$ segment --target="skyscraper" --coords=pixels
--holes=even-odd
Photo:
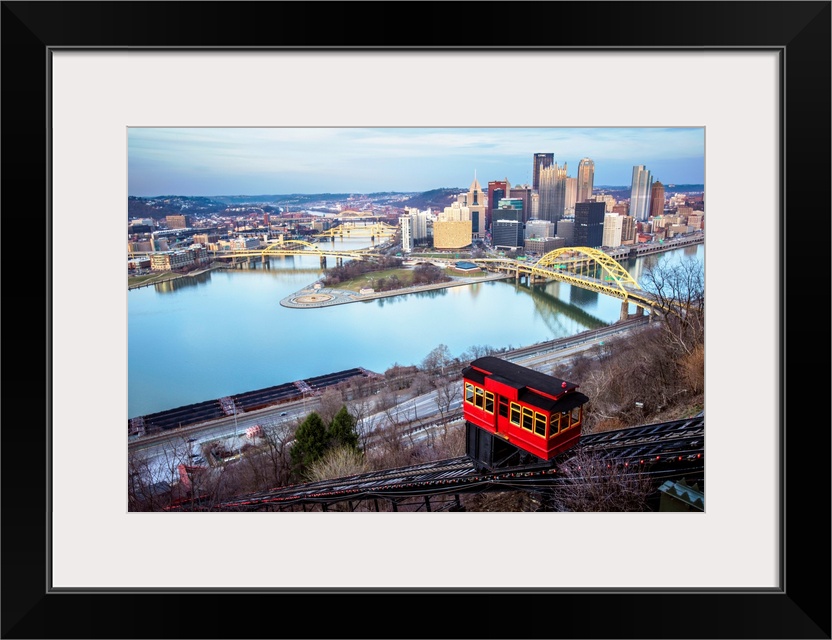
[[[651,190],[650,205],[650,209],[649,213],[650,217],[654,217],[663,215],[665,200],[665,192],[663,184],[659,181],[656,181],[652,186]]]
[[[574,214],[574,209],[577,199],[577,179],[572,177],[567,177],[565,185],[565,213],[570,214],[568,215]]]
[[[411,216],[413,214],[408,214],[400,217],[399,220],[401,231],[401,239],[403,251],[408,253],[412,251],[413,247]]]
[[[533,171],[532,175],[533,177],[532,186],[533,190],[538,190],[540,182],[540,172],[541,168],[546,168],[551,167],[554,163],[554,153],[535,153],[533,160]]]
[[[647,221],[650,210],[650,198],[652,179],[651,174],[644,165],[637,165],[633,167],[629,213],[636,221],[643,222]]]
[[[556,164],[549,167],[541,168],[540,175],[538,218],[552,222],[557,222],[563,217],[566,201],[566,190],[567,166],[565,162],[561,168]]]
[[[526,222],[532,215],[532,203],[533,191],[529,184],[522,185],[518,185],[510,188],[509,193],[504,197],[519,198],[523,201],[523,221]]]
[[[499,200],[510,196],[510,185],[507,178],[502,181],[489,181],[487,188],[486,219],[486,229],[490,229],[492,218],[492,212],[498,205]]]
[[[574,246],[584,246],[594,248],[602,247],[605,215],[605,203],[589,201],[582,203],[576,203],[575,209],[574,232]]]
[[[486,218],[487,198],[486,194],[482,190],[475,175],[465,199],[472,221],[472,232],[474,237],[481,238],[485,236],[486,226]]]
[[[594,161],[588,158],[584,158],[579,161],[577,176],[577,190],[576,203],[585,202],[591,200],[593,194],[594,174]]]

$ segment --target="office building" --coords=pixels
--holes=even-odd
[[[601,201],[605,202],[606,208],[606,212],[609,213],[613,212],[613,207],[616,205],[616,201],[613,195],[607,194],[598,194],[589,200]]]
[[[513,199],[520,199],[523,203],[523,221],[526,222],[533,216],[531,214],[533,205],[532,202],[535,195],[530,185],[524,184],[511,187],[506,197],[509,197]]]
[[[577,199],[577,179],[572,177],[567,177],[565,183],[565,202],[564,211],[565,215],[574,215],[574,209]]]
[[[412,229],[411,220],[411,214],[401,215],[399,220],[401,231],[401,243],[403,252],[408,253],[412,251],[413,247]]]
[[[540,170],[540,185],[538,191],[540,196],[538,218],[556,222],[565,216],[567,166],[565,162],[562,168],[556,164]]]
[[[169,229],[182,229],[189,228],[191,224],[190,216],[182,215],[167,215],[165,219],[166,220],[166,224]]]
[[[526,222],[524,235],[526,239],[535,238],[540,238],[553,237],[555,234],[555,224],[549,221],[533,219]]]
[[[497,207],[492,214],[493,221],[500,220],[516,220],[522,222],[524,221],[524,215],[523,200],[519,198],[502,198],[499,202]]]
[[[557,222],[555,226],[555,234],[556,236],[564,239],[565,246],[576,246],[575,241],[575,222],[574,218],[566,218]]]
[[[622,245],[623,223],[624,217],[613,213],[609,213],[604,216],[602,243],[603,247],[615,248]]]
[[[620,215],[624,216],[629,215],[630,207],[629,203],[625,202],[620,202],[613,205],[611,212]]]
[[[606,214],[604,202],[590,202],[577,203],[575,209],[574,234],[574,246],[583,246],[593,248],[597,248],[603,246],[603,236],[604,222]]]
[[[433,233],[434,247],[440,249],[453,250],[471,246],[472,242],[472,236],[471,219],[466,220],[437,220],[433,226]]]
[[[594,161],[588,158],[584,158],[579,161],[577,176],[577,191],[576,202],[585,202],[591,200],[593,195],[594,175]]]
[[[464,195],[463,204],[467,206],[472,224],[472,234],[474,238],[481,238],[485,237],[486,225],[487,194],[481,188],[475,175],[468,192]]]
[[[472,245],[472,224],[469,208],[458,201],[444,208],[443,212],[439,214],[433,226],[434,242],[434,247],[440,249],[458,249]]]
[[[536,238],[526,238],[525,241],[524,246],[527,253],[534,253],[542,256],[550,252],[565,246],[565,239],[558,237],[538,237]]]
[[[652,177],[650,171],[643,165],[635,165],[633,169],[631,188],[630,205],[629,214],[633,216],[638,222],[646,222],[650,212],[650,197],[652,182]]]
[[[663,215],[665,204],[665,190],[663,185],[660,181],[656,181],[651,187],[650,206],[650,210],[649,215],[652,217]]]
[[[622,245],[631,245],[635,243],[636,239],[636,224],[634,219],[630,216],[622,216]]]
[[[486,229],[489,229],[492,221],[492,210],[498,206],[499,200],[510,195],[510,185],[506,177],[506,180],[489,181],[487,188],[486,224]]]
[[[492,246],[495,248],[500,248],[512,250],[520,248],[524,246],[523,230],[523,223],[518,220],[495,219],[492,223]]]
[[[539,189],[540,179],[540,170],[550,167],[554,164],[554,153],[536,153],[533,158],[532,189],[536,191]]]

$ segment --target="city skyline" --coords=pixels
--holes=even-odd
[[[557,164],[567,164],[569,176],[575,177],[582,158],[594,161],[594,185],[629,186],[634,165],[644,165],[664,184],[704,184],[704,127],[469,128],[385,128],[333,127],[241,128],[133,127],[128,129],[128,191],[130,196],[151,197],[166,195],[200,196],[326,193],[421,192],[439,188],[468,186],[475,176],[482,184],[507,178],[511,184],[532,184],[532,157],[538,153],[552,153]]]

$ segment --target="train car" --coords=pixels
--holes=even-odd
[[[549,463],[555,456],[576,444],[580,438],[584,404],[590,399],[577,390],[578,385],[496,357],[489,356],[476,359],[463,369],[463,410],[466,427],[466,453],[481,471]]]

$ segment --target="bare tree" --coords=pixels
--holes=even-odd
[[[320,400],[317,412],[325,424],[329,424],[344,404],[344,398],[341,390],[333,387],[327,387],[320,396]]]
[[[440,415],[443,420],[447,420],[451,411],[451,404],[461,396],[461,383],[457,376],[439,375],[433,378],[433,383],[435,390],[436,402]]]
[[[394,423],[376,429],[373,434],[372,446],[364,450],[367,460],[373,469],[383,469],[400,467],[410,464],[412,460],[410,448],[399,426]]]
[[[159,492],[159,483],[156,478],[150,459],[144,451],[129,450],[128,455],[128,511],[159,511],[170,502],[169,496]]]
[[[657,262],[646,269],[642,277],[645,289],[655,295],[662,308],[660,314],[669,344],[675,353],[691,354],[704,340],[704,309],[705,305],[704,286],[704,265],[693,258],[687,258],[678,263],[671,264],[666,256],[662,256]]]
[[[429,392],[433,388],[431,377],[426,373],[421,371],[415,375],[411,384],[411,392],[415,395],[421,395]]]
[[[257,489],[284,485],[288,483],[290,474],[290,463],[289,448],[294,435],[295,428],[293,423],[272,419],[261,424],[262,432],[258,439],[258,452],[248,456],[251,465],[257,469],[256,473],[259,486],[254,488]]]
[[[604,459],[579,447],[574,450],[574,454],[558,467],[558,474],[563,481],[544,495],[556,511],[584,512],[629,512],[649,510],[647,501],[654,490],[654,483],[649,474],[639,467],[626,465],[623,461]]]
[[[442,374],[449,365],[454,361],[449,349],[446,344],[440,344],[429,353],[422,361],[422,369],[429,375],[434,376]]]

